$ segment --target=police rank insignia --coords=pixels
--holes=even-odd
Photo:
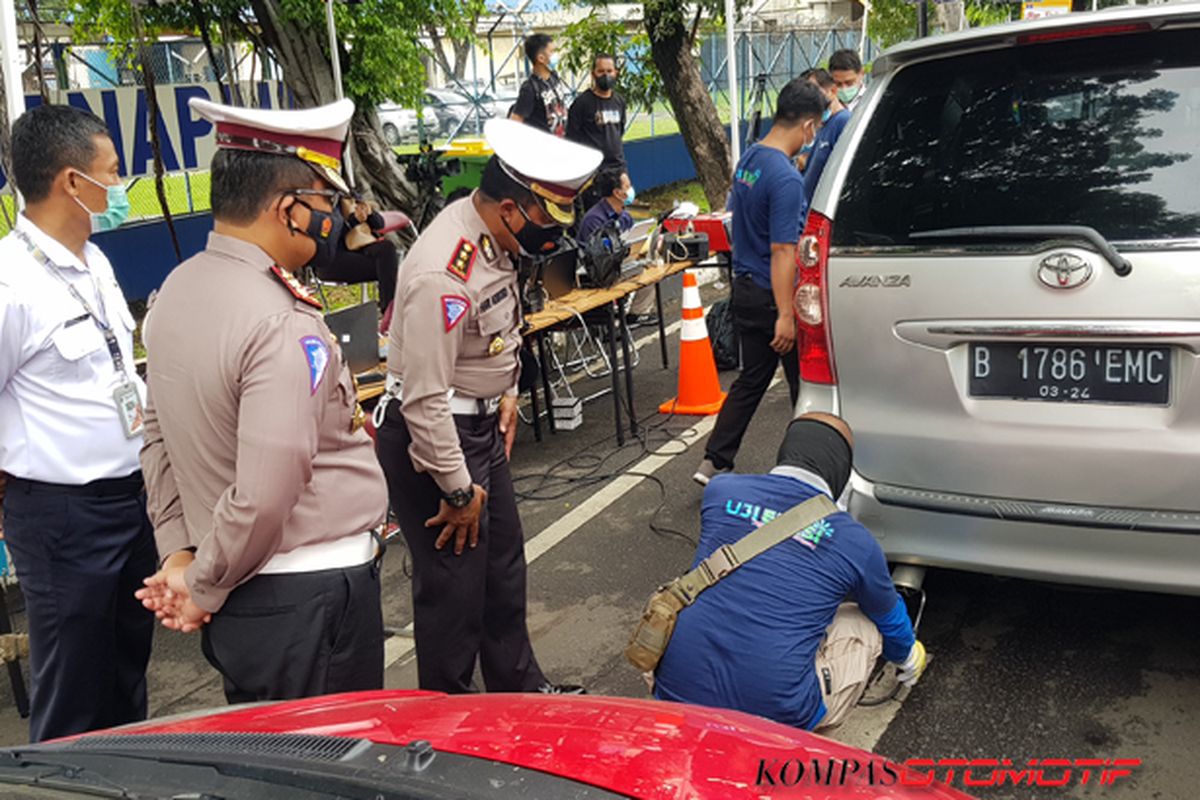
[[[475,244],[461,237],[459,242],[447,266],[447,271],[464,282],[468,281],[478,250]]]
[[[496,251],[491,238],[486,232],[479,237],[479,246],[486,260],[491,262],[496,260]]]
[[[446,332],[451,332],[465,316],[470,307],[470,302],[464,297],[453,295],[442,295],[441,300],[444,323]]]
[[[312,295],[310,291],[290,272],[277,265],[273,265],[270,270],[285,286],[294,297],[318,309],[324,309],[321,301]]]
[[[488,350],[489,356],[497,356],[504,352],[505,345],[505,341],[503,337],[498,335],[490,342]]]

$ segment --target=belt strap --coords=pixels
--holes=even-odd
[[[667,588],[686,606],[692,604],[701,593],[746,562],[831,514],[840,510],[826,494],[818,494],[754,530],[733,544],[720,547],[704,560],[694,569],[673,581]]]

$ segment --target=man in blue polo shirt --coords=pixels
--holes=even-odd
[[[731,387],[706,447],[705,458],[693,478],[703,486],[716,474],[730,471],[746,430],[782,359],[793,406],[799,391],[798,359],[794,349],[796,333],[791,298],[795,285],[795,251],[806,210],[802,177],[791,160],[815,137],[828,102],[819,89],[800,77],[789,82],[780,93],[772,126],[762,140],[748,148],[737,164],[731,193],[733,284],[731,299],[733,317],[741,342],[743,370]]]
[[[851,113],[838,98],[837,85],[829,72],[823,69],[815,68],[802,73],[803,77],[820,89],[829,102],[822,125],[815,139],[802,172],[804,181],[806,204],[811,204],[815,191],[833,148],[851,118]]]
[[[879,654],[900,666],[897,678],[908,686],[914,685],[926,666],[925,647],[916,640],[904,603],[891,581],[883,551],[869,532],[846,513],[838,511],[749,560],[699,596],[694,604],[680,612],[672,638],[656,672],[655,694],[658,699],[740,710],[799,728],[825,730],[840,724],[859,701]],[[701,513],[701,535],[692,569],[721,546],[734,544],[754,529],[821,492],[836,500],[849,480],[852,460],[852,434],[843,419],[812,412],[791,422],[779,451],[776,468],[767,475],[717,475],[705,489]]]
[[[580,223],[576,236],[581,243],[585,241],[598,231],[614,221],[619,231],[624,232],[633,227],[633,220],[627,209],[634,197],[633,188],[627,173],[622,169],[601,172],[594,183],[600,198],[586,213]]]

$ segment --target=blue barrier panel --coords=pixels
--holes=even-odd
[[[113,231],[93,235],[92,239],[104,252],[112,264],[118,281],[128,300],[139,300],[147,298],[150,292],[158,288],[177,263],[169,231],[164,220],[155,222],[131,223]],[[210,213],[177,216],[173,218],[183,258],[187,258],[203,249],[213,225]]]
[[[115,231],[94,235],[92,240],[102,248],[112,263],[119,282],[129,300],[145,299],[151,291],[159,287],[176,263],[170,236],[165,221],[130,223]],[[667,184],[696,178],[695,168],[680,134],[673,134],[626,142],[625,152],[631,179],[639,192]],[[212,226],[211,214],[203,213],[178,216],[174,218],[183,258],[187,258],[203,249]],[[770,126],[766,120],[760,135]]]

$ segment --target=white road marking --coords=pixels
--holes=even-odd
[[[525,545],[526,563],[530,564],[570,536],[643,481],[677,456],[686,452],[691,445],[709,432],[715,424],[716,414],[702,419],[678,435],[686,444],[686,449],[678,450],[678,440],[669,441],[634,465],[624,474],[618,476],[558,520],[527,541]],[[414,640],[406,636],[392,636],[384,641],[385,670],[414,654]]]

